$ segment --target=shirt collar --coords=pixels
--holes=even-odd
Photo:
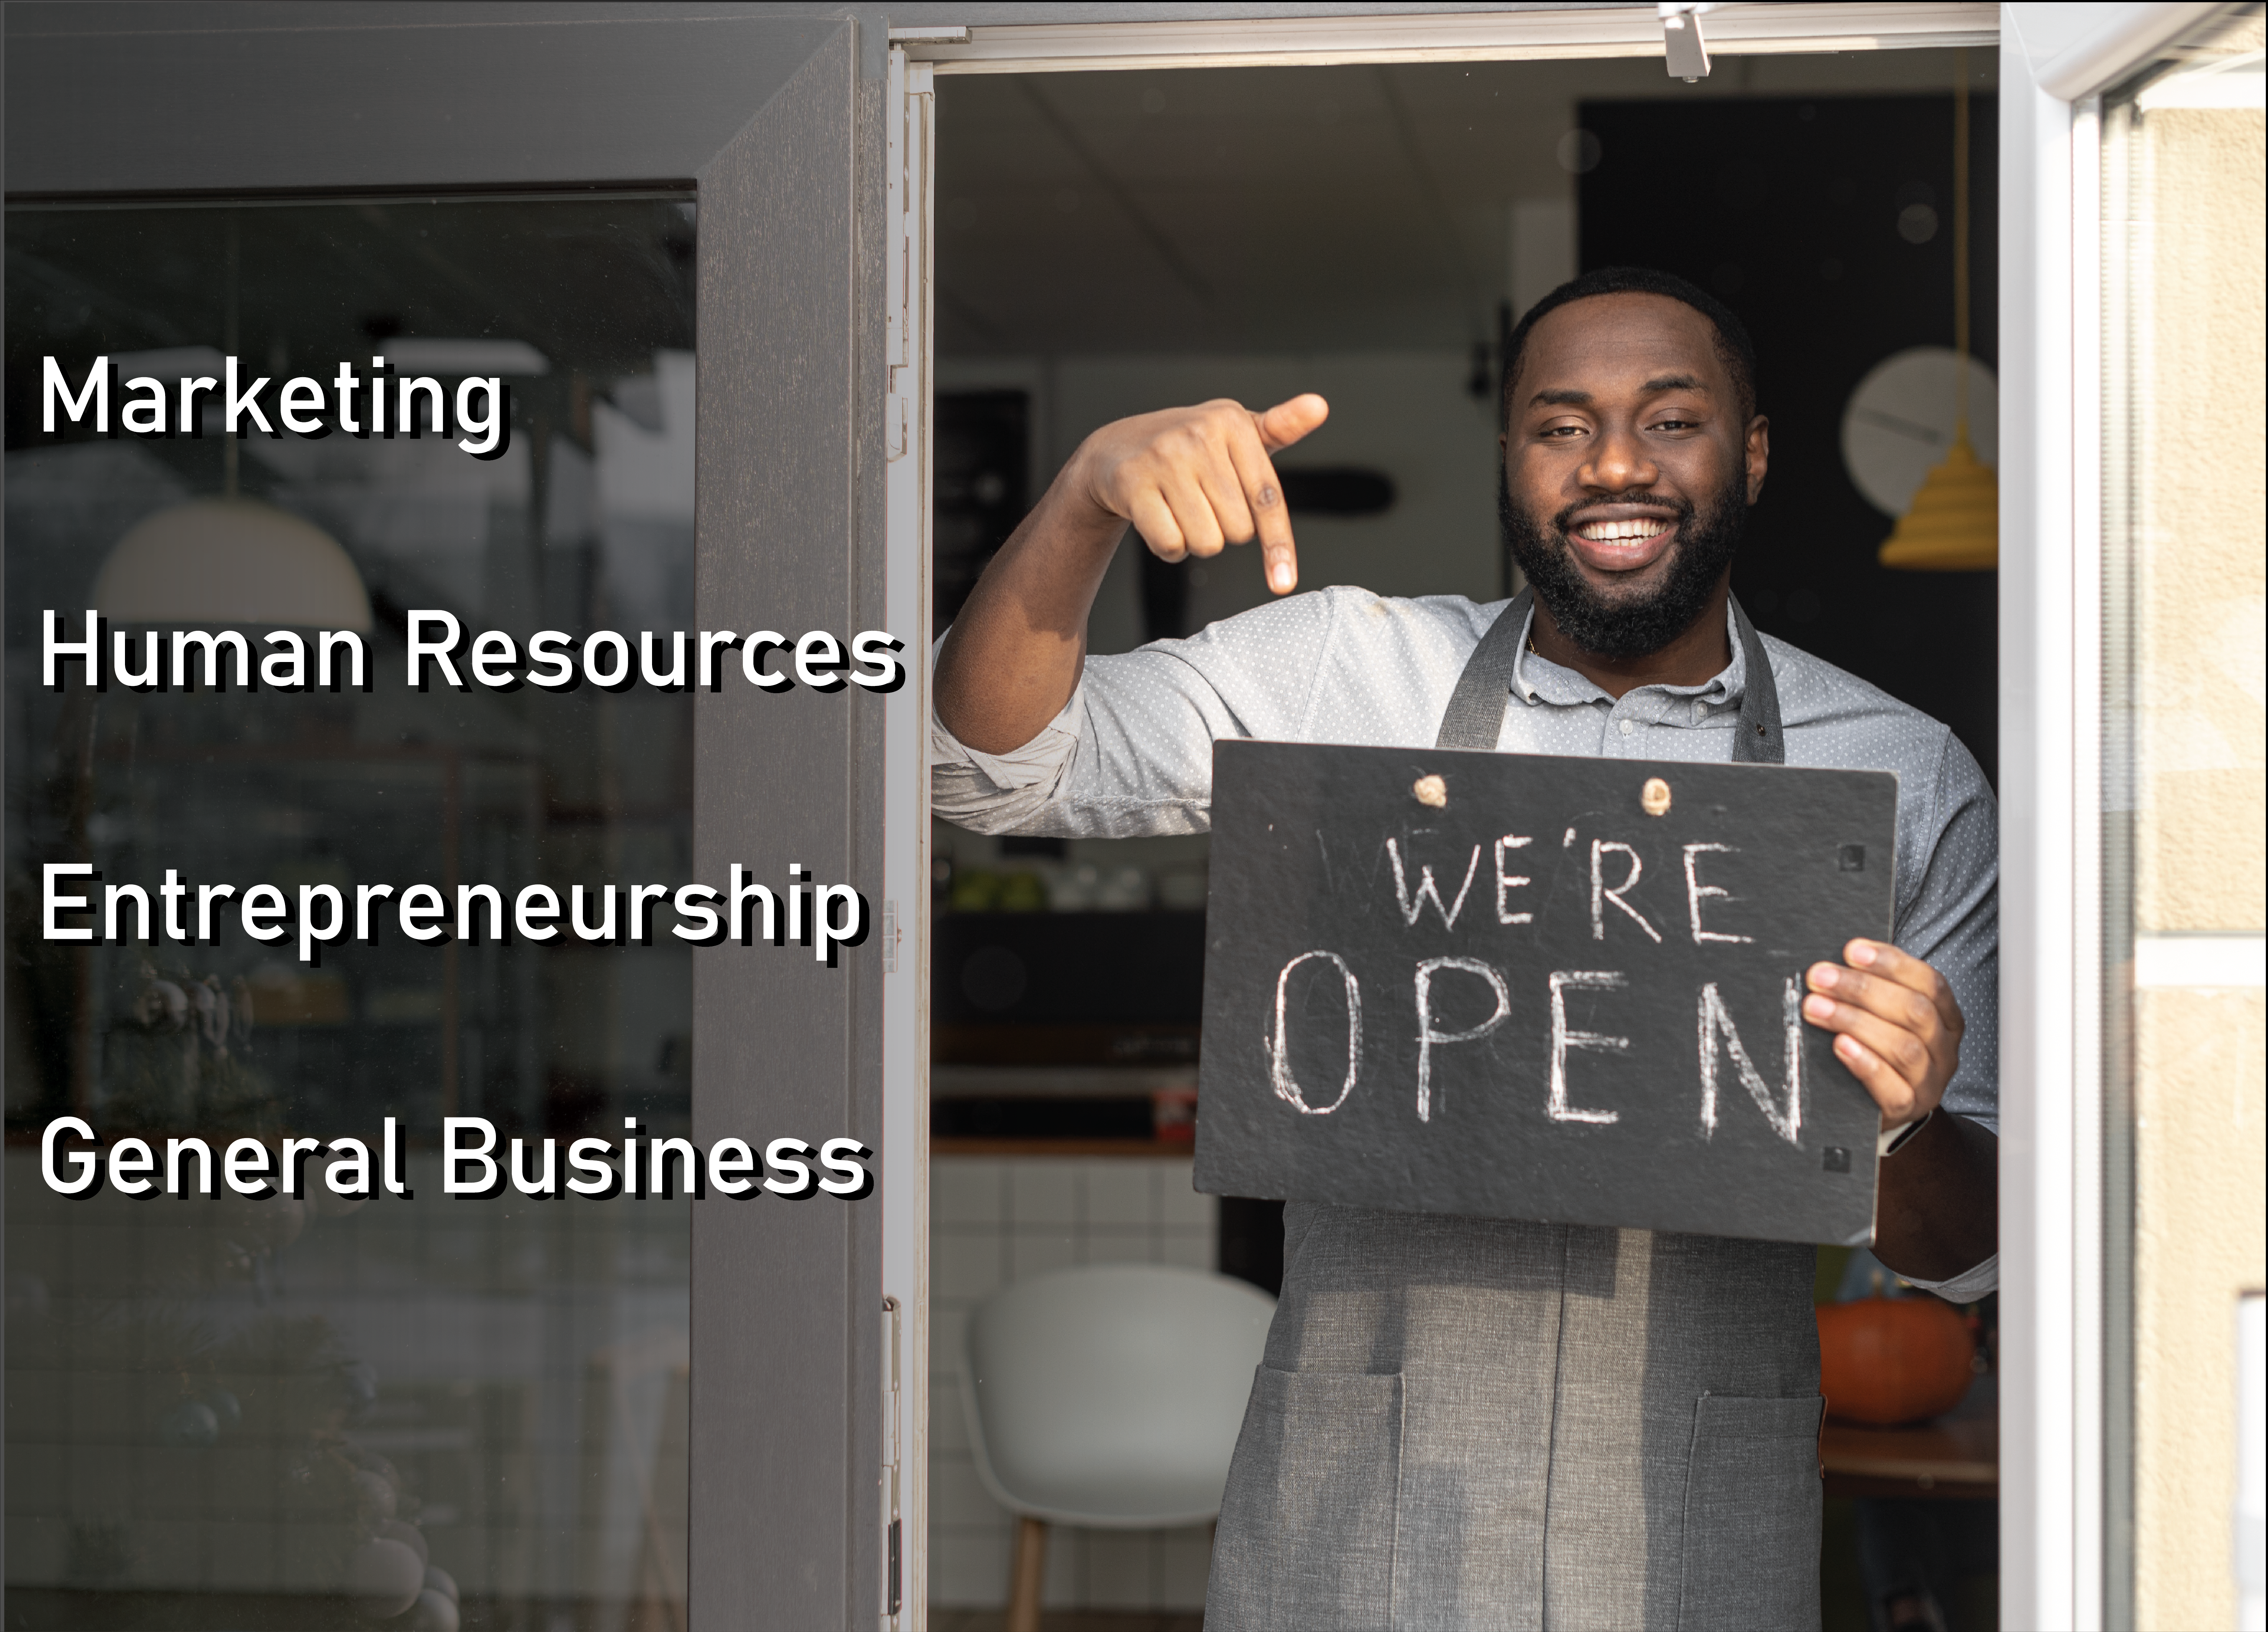
[[[1540,656],[1530,645],[1535,610],[1531,602],[1521,633],[1513,674],[1513,690],[1528,704],[1568,706],[1615,700],[1579,672]],[[1726,668],[1708,681],[1695,686],[1658,685],[1637,688],[1636,692],[1670,698],[1692,698],[1718,707],[1741,700],[1746,690],[1745,654],[1728,598],[1725,621],[1732,659]]]

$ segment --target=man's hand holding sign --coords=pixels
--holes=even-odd
[[[1959,1065],[1964,1017],[1947,980],[1933,966],[1885,942],[1859,938],[1847,943],[1842,964],[1822,962],[1808,971],[1805,1019],[1836,1033],[1835,1053],[1881,1107],[1885,1132],[1910,1130],[1882,1169],[1877,1204],[1876,1252],[1887,1265],[1917,1279],[1949,1280],[1992,1253],[1996,1235],[1996,1142],[1990,1133],[1966,1119],[1935,1114]]]
[[[1529,588],[1506,604],[1381,597],[1342,586],[1304,594],[1274,456],[1324,427],[1328,405],[1307,395],[1256,412],[1226,401],[1121,420],[1090,435],[989,568],[938,654],[932,786],[939,815],[980,831],[1106,837],[1214,831],[1198,1170],[1204,1187],[1287,1196],[1284,1289],[1223,1501],[1206,1618],[1224,1631],[1425,1620],[1414,1605],[1454,1606],[1470,1625],[1544,1623],[1550,1580],[1602,1623],[1816,1627],[1819,1405],[1808,1240],[1867,1238],[1890,1268],[1965,1302],[1995,1285],[1996,815],[1982,772],[1943,725],[1751,625],[1731,595],[1732,562],[1769,462],[1752,347],[1737,317],[1698,288],[1646,269],[1606,269],[1565,284],[1526,314],[1506,348],[1500,522]],[[1256,540],[1274,601],[1182,639],[1089,658],[1087,610],[1129,528],[1167,561]]]

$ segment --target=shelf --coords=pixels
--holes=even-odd
[[[1020,1024],[961,1024],[943,1023],[932,1026],[932,1063],[972,1067],[1195,1067],[1198,1059],[1198,1027]]]
[[[1990,1499],[1999,1493],[1999,1425],[1996,1417],[1954,1415],[1920,1425],[1896,1428],[1870,1428],[1829,1420],[1819,1440],[1821,1464],[1829,1495],[1942,1499]]]
[[[1195,1152],[1193,1143],[1152,1140],[1123,1139],[1002,1139],[932,1136],[930,1148],[932,1156],[1035,1157],[1120,1157],[1157,1159],[1190,1159]]]

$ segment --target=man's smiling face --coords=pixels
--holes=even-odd
[[[1766,422],[1752,415],[1706,315],[1676,299],[1643,292],[1580,299],[1545,314],[1528,334],[1510,395],[1501,510],[1508,543],[1561,633],[1601,658],[1628,659],[1653,654],[1684,632],[1713,602],[1765,473]]]

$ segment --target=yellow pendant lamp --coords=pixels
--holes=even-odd
[[[1880,564],[1889,568],[1934,571],[1984,571],[1997,568],[1998,485],[1994,469],[1976,457],[1964,421],[1958,425],[1947,458],[1930,470],[1910,506],[1878,553]]]
[[[1998,565],[1998,489],[1995,470],[1977,459],[1968,430],[1969,358],[1970,351],[1970,109],[1965,50],[1961,53],[1955,102],[1955,221],[1956,365],[1956,421],[1953,443],[1944,461],[1932,468],[1889,539],[1879,548],[1878,561],[1887,568],[1923,571],[1990,571]]]

